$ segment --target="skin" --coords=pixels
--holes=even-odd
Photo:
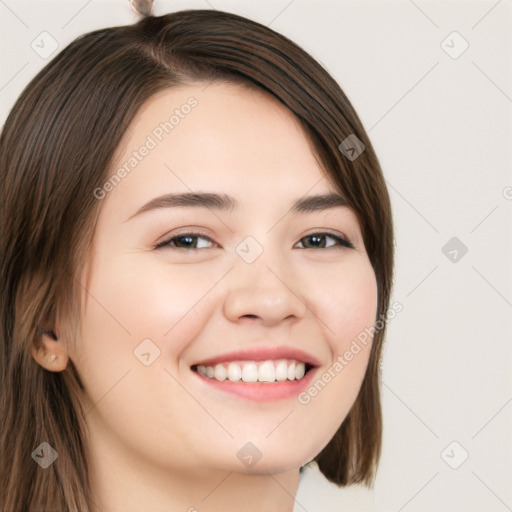
[[[62,371],[71,357],[79,372],[87,392],[86,417],[91,442],[93,500],[103,512],[169,511],[291,511],[298,486],[300,466],[313,459],[335,433],[356,398],[368,363],[371,341],[305,406],[294,397],[272,402],[257,402],[218,391],[203,383],[189,367],[195,362],[236,349],[263,346],[294,346],[314,355],[319,361],[318,378],[330,368],[362,330],[374,324],[377,308],[377,284],[355,213],[343,206],[305,214],[290,214],[289,207],[298,197],[334,192],[293,114],[268,94],[227,83],[185,85],[159,93],[142,107],[119,147],[113,173],[141,146],[157,125],[193,96],[199,103],[104,199],[94,237],[93,250],[84,270],[81,343],[44,336],[44,348],[33,356],[49,371]],[[227,193],[240,202],[232,212],[188,207],[154,209],[127,220],[146,202],[164,193],[193,191]],[[209,238],[197,238],[201,248],[195,250],[172,247],[153,249],[153,245],[174,235],[199,229]],[[356,248],[339,247],[329,236],[325,240],[327,248],[304,248],[304,237],[327,230],[347,238]],[[249,234],[263,247],[263,253],[249,265],[234,249]],[[160,355],[147,367],[134,356],[134,349],[148,337],[160,349]],[[236,457],[239,450],[251,441],[263,456],[249,469]],[[57,354],[57,360],[49,362],[48,355]]]

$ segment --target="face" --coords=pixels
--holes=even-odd
[[[96,446],[119,449],[149,464],[170,470],[262,472],[298,468],[318,454],[335,433],[356,399],[367,365],[372,340],[354,345],[354,340],[376,321],[377,285],[355,214],[343,204],[301,209],[293,205],[312,196],[334,193],[294,115],[268,94],[228,84],[182,86],[160,93],[142,107],[118,149],[110,181],[94,193],[102,202],[90,259],[81,280],[84,287],[81,340],[70,353],[84,384],[89,402],[86,419]],[[191,203],[190,198],[172,199],[171,194],[229,195],[229,201],[211,200],[211,195]]]

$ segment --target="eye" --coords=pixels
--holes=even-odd
[[[299,242],[300,243],[305,240],[310,240],[306,245],[310,245],[310,247],[301,247],[299,248],[310,249],[310,248],[317,249],[321,249],[335,247],[337,246],[340,247],[354,248],[353,244],[340,236],[329,233],[314,233],[302,238]],[[325,240],[329,238],[336,243],[327,246]]]
[[[166,247],[177,249],[203,249],[208,248],[208,242],[199,242],[200,239],[211,242],[213,248],[219,246],[207,236],[200,233],[189,232],[191,233],[181,233],[154,245],[155,249]],[[300,239],[299,244],[303,245],[300,249],[322,249],[334,247],[339,247],[354,248],[353,244],[340,236],[329,233],[314,233]],[[325,239],[330,239],[335,242],[327,246]],[[306,247],[302,242],[307,240]]]
[[[208,240],[211,242],[211,239],[208,237],[199,233],[182,233],[156,244],[153,248],[158,249],[164,247],[176,248],[181,249],[201,249],[208,248],[204,242],[200,243],[197,243],[199,239]],[[212,242],[215,247],[217,245],[213,242]]]

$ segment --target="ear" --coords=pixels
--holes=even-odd
[[[41,335],[41,346],[38,348],[33,347],[31,350],[31,354],[35,361],[44,368],[49,371],[59,372],[64,370],[67,366],[68,360],[69,358],[67,350],[62,341],[59,341],[57,336],[52,329],[46,329],[39,331]]]

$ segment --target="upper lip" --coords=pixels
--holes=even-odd
[[[262,361],[270,360],[291,359],[308,364],[312,366],[320,366],[320,362],[315,357],[308,353],[294,347],[280,346],[274,347],[259,347],[235,350],[215,356],[199,361],[192,366],[202,365],[205,366],[212,366],[219,363],[239,360]]]

